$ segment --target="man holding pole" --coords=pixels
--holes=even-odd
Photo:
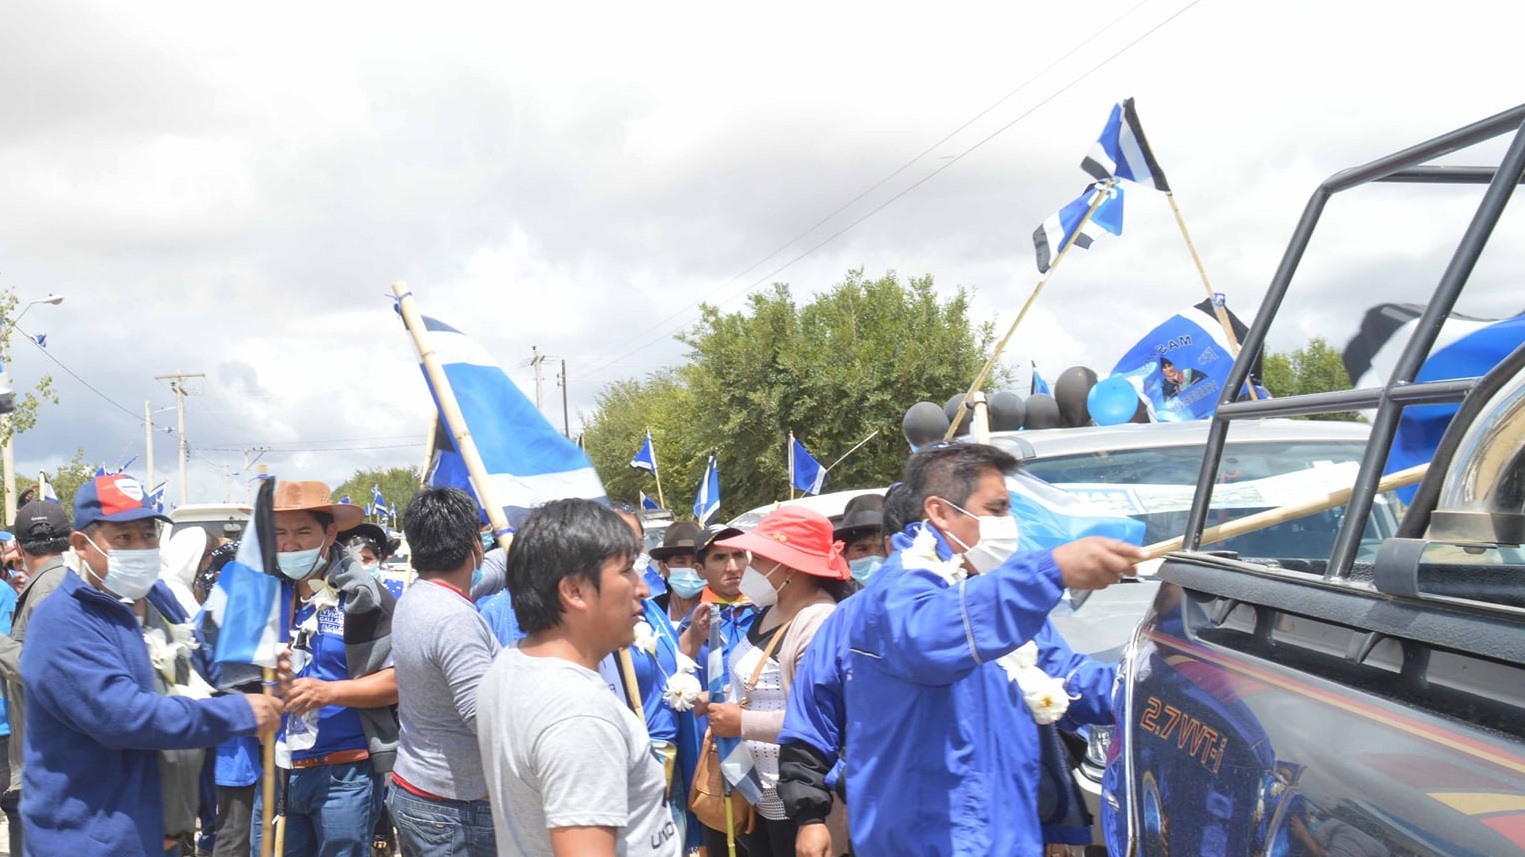
[[[295,583],[296,603],[292,612],[291,672],[295,677],[285,692],[286,716],[282,738],[291,757],[284,839],[286,854],[332,857],[369,857],[373,828],[383,800],[383,777],[391,771],[398,738],[396,714],[397,684],[391,658],[391,621],[395,602],[391,594],[338,544],[337,534],[360,523],[365,511],[357,505],[332,502],[327,484],[315,481],[282,481],[273,496],[278,570]],[[256,797],[253,845],[258,852],[264,795]]]
[[[144,624],[156,611],[166,617],[177,612],[173,596],[159,583],[158,522],[164,520],[148,501],[142,485],[130,477],[118,474],[96,477],[76,491],[71,545],[80,559],[82,577],[66,571],[56,591],[31,616],[32,629],[20,661],[26,694],[27,728],[21,809],[26,824],[28,853],[71,855],[161,855],[175,844],[166,839],[160,751],[213,746],[235,736],[275,731],[282,706],[274,697],[234,695],[204,699],[162,694],[154,688],[159,666],[151,655]],[[159,639],[158,660],[169,656],[177,635]]]

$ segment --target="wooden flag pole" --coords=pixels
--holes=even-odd
[[[261,857],[272,857],[274,845],[274,832],[272,823],[275,800],[275,750],[279,729],[265,737],[262,748],[263,768],[260,853]],[[263,691],[266,696],[273,696],[276,677],[274,668],[264,667],[263,672]]]
[[[1058,267],[1077,238],[1099,208],[1110,196],[1110,192],[1115,183],[1115,179],[1107,179],[1102,185],[1082,219],[1060,247],[1047,272],[1043,273],[1017,315],[970,386],[959,406],[944,437],[944,441],[951,441],[968,410],[970,402],[976,392],[980,391],[1005,348],[1051,276]]]
[[[652,471],[655,479],[659,505],[664,509],[667,509],[659,475],[660,469],[657,465],[655,457],[654,440],[651,447],[652,451]],[[647,436],[650,439],[650,432],[648,429]]]
[[[795,499],[795,469],[794,436],[792,430],[789,434],[789,439],[787,457],[788,466],[789,500]]]
[[[1352,488],[1346,487],[1300,503],[1283,506],[1237,519],[1203,530],[1200,543],[1204,545],[1223,541],[1243,534],[1345,505],[1350,499]],[[1380,493],[1415,484],[1422,480],[1430,464],[1424,463],[1385,476],[1379,481],[1376,491]],[[1146,559],[1155,559],[1181,549],[1183,536],[1145,546]]]
[[[1165,194],[1192,259],[1198,271],[1211,304],[1224,332],[1234,357],[1238,357],[1241,349],[1225,306],[1219,304],[1199,254],[1191,237],[1173,193],[1168,191]],[[1251,377],[1248,387],[1251,398],[1258,400],[1259,396],[1255,389],[1254,381]]]
[[[876,429],[856,444],[831,464],[824,469],[828,473],[849,456],[855,452],[880,433],[881,429]]]
[[[421,315],[417,309],[412,294],[402,281],[391,284],[402,317],[416,348],[439,405],[440,414],[449,430],[462,457],[474,488],[487,516],[499,545],[507,550],[511,542],[507,522],[501,506],[493,500],[486,469],[445,372],[431,343]]]

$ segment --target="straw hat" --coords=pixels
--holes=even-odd
[[[364,509],[354,504],[332,502],[330,489],[325,483],[318,481],[278,481],[273,504],[275,512],[304,511],[331,514],[340,532],[349,529],[360,523],[365,517]]]

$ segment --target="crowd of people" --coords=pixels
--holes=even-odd
[[[1018,462],[993,446],[957,444],[919,451],[886,496],[862,495],[835,521],[797,506],[780,506],[749,531],[676,521],[647,555],[641,519],[632,509],[576,499],[550,501],[530,512],[504,552],[484,536],[475,499],[456,488],[421,488],[402,518],[415,580],[398,597],[376,566],[397,545],[319,482],[279,481],[273,494],[276,566],[291,585],[289,644],[271,682],[255,670],[214,662],[198,606],[238,546],[178,533],[160,552],[161,516],[128,475],[96,476],[75,494],[72,520],[57,504],[33,500],[17,512],[0,595],[0,668],[8,709],[9,787],[1,798],[15,855],[258,854],[267,835],[288,855],[368,855],[393,834],[403,855],[748,855],[1033,855],[1089,839],[1089,824],[1059,752],[1059,724],[1110,723],[1114,668],[1071,652],[1046,618],[1065,590],[1104,588],[1128,572],[1140,549],[1092,537],[1048,551],[1019,552],[1005,479]],[[264,783],[260,741],[274,742],[278,773]],[[275,828],[263,827],[265,794],[274,794]]]

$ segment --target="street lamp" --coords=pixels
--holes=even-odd
[[[15,517],[17,496],[15,478],[11,415],[8,411],[0,417],[0,432],[3,436],[3,449],[0,453],[0,463],[3,467],[5,510],[4,527],[12,526]],[[14,397],[10,371],[9,335],[11,331],[31,307],[41,304],[59,305],[65,298],[60,295],[51,295],[46,298],[33,300],[24,305],[20,312],[0,329],[0,371],[3,375],[5,389]]]

